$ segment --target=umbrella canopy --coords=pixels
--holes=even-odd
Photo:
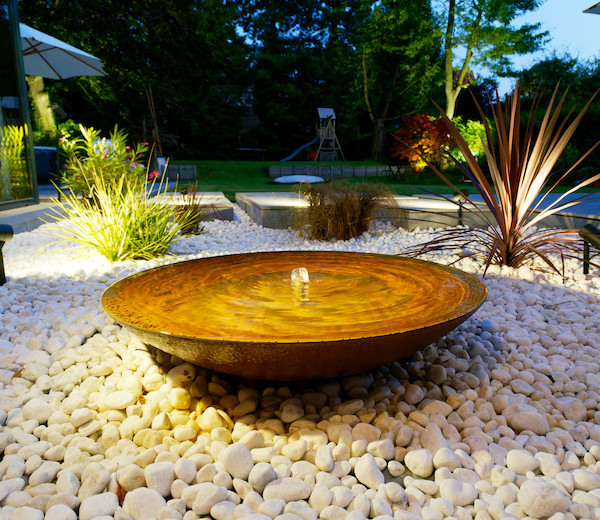
[[[600,3],[598,3],[585,10],[584,9],[584,13],[596,14],[600,14]]]
[[[107,75],[103,69],[101,60],[81,50],[42,32],[20,23],[20,28],[25,74],[39,76],[51,79],[62,79],[79,76],[102,76]]]

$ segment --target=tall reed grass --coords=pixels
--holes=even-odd
[[[308,216],[308,222],[312,230],[312,238],[319,240],[327,240],[331,239],[344,240],[359,236],[368,230],[371,221],[374,217],[377,207],[382,204],[389,195],[389,191],[381,187],[366,183],[350,184],[344,181],[339,181],[326,184],[321,184],[310,187],[306,192],[306,197],[309,203]]]
[[[91,170],[84,189],[90,197],[81,197],[72,190],[63,190],[61,200],[55,201],[58,205],[57,215],[63,213],[70,221],[70,225],[56,228],[56,232],[65,240],[78,242],[98,252],[112,262],[136,259],[149,260],[166,254],[171,245],[185,235],[185,231],[197,217],[195,211],[186,211],[175,217],[174,206],[161,201],[161,197],[150,198],[148,194],[158,185],[158,195],[165,195],[167,185],[162,183],[146,185],[139,177],[129,178],[125,175],[118,177],[105,177]]]

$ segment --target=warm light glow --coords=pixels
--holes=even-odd
[[[294,268],[291,274],[291,279],[293,283],[298,284],[305,284],[309,282],[309,274],[307,269],[303,267],[299,268]]]

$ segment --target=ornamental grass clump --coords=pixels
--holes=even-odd
[[[140,259],[148,260],[165,255],[172,244],[184,236],[181,232],[192,220],[192,214],[182,215],[175,219],[173,206],[160,201],[160,197],[148,198],[147,192],[140,182],[131,182],[124,176],[113,180],[93,175],[88,188],[91,196],[87,198],[78,197],[73,191],[62,191],[61,201],[55,201],[59,206],[58,215],[62,211],[70,221],[70,226],[57,228],[57,232],[66,240],[78,242],[95,250],[113,263],[119,261]],[[158,190],[160,194],[164,194],[166,187],[161,185]]]
[[[191,235],[200,234],[203,230],[201,223],[203,217],[202,202],[202,195],[197,193],[197,182],[180,192],[182,197],[183,203],[175,207],[175,217],[176,221],[181,221],[184,225],[181,229],[181,233],[185,235]]]
[[[312,231],[312,238],[319,240],[327,240],[331,239],[344,240],[359,236],[368,230],[370,223],[374,216],[376,208],[384,202],[389,193],[384,189],[367,183],[350,184],[346,182],[333,182],[310,187],[306,192],[306,197],[309,203],[308,214],[308,223]]]
[[[555,272],[561,273],[551,255],[556,254],[561,260],[564,273],[564,258],[575,256],[580,246],[575,230],[537,229],[547,217],[571,207],[593,195],[585,194],[567,202],[567,196],[600,179],[600,173],[586,179],[551,201],[547,198],[549,193],[573,171],[600,143],[597,143],[552,183],[551,175],[557,162],[596,95],[592,96],[581,112],[573,117],[573,108],[561,121],[560,114],[566,100],[566,91],[559,100],[557,86],[539,124],[535,124],[540,98],[539,94],[535,96],[532,109],[527,119],[523,121],[520,104],[520,90],[517,84],[509,102],[503,104],[497,98],[493,120],[497,136],[497,147],[493,144],[491,127],[478,106],[486,131],[486,139],[482,140],[488,172],[484,172],[457,128],[447,116],[441,116],[451,137],[466,162],[466,166],[448,154],[471,182],[484,203],[484,209],[474,205],[466,193],[457,188],[436,166],[430,163],[430,168],[447,184],[468,202],[464,210],[478,214],[489,226],[485,229],[449,229],[439,232],[434,239],[405,252],[414,255],[450,248],[462,250],[464,255],[477,257],[485,261],[485,271],[492,263],[517,268],[538,258]]]

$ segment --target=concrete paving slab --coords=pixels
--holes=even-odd
[[[57,220],[58,216],[53,210],[60,212],[60,206],[50,202],[42,202],[38,204],[31,205],[0,211],[0,224],[5,225],[11,225],[15,234],[32,230],[47,222],[53,222]]]
[[[224,196],[223,192],[205,192],[196,194],[197,202],[200,206],[202,210],[202,221],[211,220],[234,220],[233,204]],[[157,196],[158,200],[163,200],[167,203],[177,205],[189,204],[190,200],[190,195],[183,196],[179,193],[168,192]]]
[[[40,203],[6,210],[0,210],[0,224],[9,225],[13,228],[14,233],[18,233],[32,230],[47,222],[57,221],[57,215],[53,210],[60,211],[60,206],[51,200],[58,199],[58,190],[52,185],[41,185],[40,190]],[[201,195],[201,204],[203,212],[203,220],[219,219],[224,220],[234,220],[233,204],[220,192],[207,192]],[[166,196],[173,200],[173,203],[184,202],[180,194],[168,192]]]
[[[441,199],[422,199],[412,196],[404,196],[394,195],[391,199],[383,200],[375,215],[375,219],[400,227],[411,230],[420,227],[445,227],[457,225],[460,221],[459,206],[451,202]],[[267,193],[258,192],[236,193],[236,201],[240,206],[256,223],[265,227],[280,229],[292,228],[299,229],[307,222],[308,209],[309,205],[304,194],[293,192]],[[465,210],[462,214],[462,222],[471,225],[484,220],[476,216],[472,216]]]
[[[378,208],[375,218],[412,231],[417,228],[446,227],[462,224],[474,227],[487,227],[492,217],[479,196],[470,197],[474,205],[466,204],[462,208],[455,202],[433,196],[395,196]],[[236,201],[240,206],[256,223],[265,227],[280,229],[292,228],[298,229],[306,222],[308,203],[303,193],[292,192],[270,193],[256,192],[236,193]],[[544,220],[544,226],[574,229],[578,229],[587,223],[600,223],[600,200],[590,200]],[[546,198],[542,207],[557,199],[561,194],[553,194]],[[475,205],[484,210],[483,215],[475,209]],[[576,196],[571,195],[567,200],[574,200]]]
[[[590,223],[596,226],[600,226],[600,194],[593,194],[582,201],[570,207],[565,210],[552,215],[542,220],[537,227],[555,227],[565,229],[580,229],[586,224]],[[564,194],[556,193],[545,194],[538,195],[535,200],[534,205],[539,204],[538,209],[545,209],[557,201]],[[571,193],[560,200],[559,204],[576,201],[582,197],[583,193]],[[482,202],[482,197],[478,195],[474,195],[469,198],[475,202]]]
[[[236,201],[242,210],[246,212],[254,222],[265,227],[277,229],[285,229],[289,228],[300,229],[306,221],[308,208],[308,202],[303,194],[295,192],[246,192],[236,194]]]

